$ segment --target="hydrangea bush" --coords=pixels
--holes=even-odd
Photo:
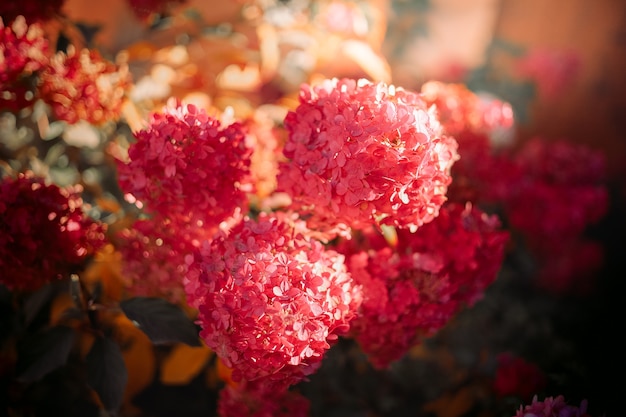
[[[554,292],[587,289],[581,271],[594,271],[602,265],[602,249],[583,235],[588,226],[600,221],[608,210],[604,155],[564,141],[534,140],[512,147],[514,116],[509,103],[480,97],[463,85],[432,81],[412,90],[387,81],[328,74],[299,83],[298,90],[269,104],[275,82],[259,89],[255,110],[236,112],[233,105],[220,106],[208,96],[185,95],[163,62],[154,66],[151,79],[170,79],[164,97],[140,100],[133,93],[139,90],[131,71],[133,49],[115,62],[94,47],[52,45],[43,24],[59,18],[63,2],[26,1],[20,9],[12,5],[0,6],[0,114],[4,116],[2,154],[0,196],[0,281],[15,312],[9,375],[25,389],[74,362],[84,366],[82,386],[99,410],[133,416],[128,397],[141,391],[141,376],[155,376],[156,357],[132,351],[138,340],[159,347],[186,346],[195,377],[204,368],[214,369],[207,379],[215,394],[215,413],[222,417],[307,416],[312,404],[298,389],[318,372],[330,351],[343,340],[353,340],[371,367],[382,373],[413,353],[462,313],[476,305],[499,276],[509,255],[521,245],[534,257],[537,285]],[[499,396],[517,396],[525,401],[546,387],[538,369],[521,361],[501,361],[494,389]],[[522,406],[514,416],[586,416],[586,404],[572,408],[560,396]],[[36,154],[20,152],[20,129],[5,128],[25,114],[35,120],[37,146],[53,153],[43,163]],[[128,1],[126,5],[145,26],[159,14],[173,13],[184,1]],[[161,370],[160,378],[179,380],[174,354]],[[534,376],[531,392],[516,379],[517,373]],[[170,61],[185,62],[185,53],[180,48],[168,54]],[[247,15],[270,13],[257,4]],[[95,145],[75,146],[87,137],[95,137]],[[184,85],[202,84],[198,75]],[[213,82],[224,82],[226,68]],[[28,350],[30,340],[42,348]]]

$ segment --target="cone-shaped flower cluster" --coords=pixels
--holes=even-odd
[[[39,94],[43,101],[50,105],[56,118],[72,124],[83,120],[95,125],[119,119],[125,94],[130,85],[130,75],[126,66],[120,66],[106,60],[94,49],[83,49],[78,51],[71,45],[66,52],[59,52],[51,58],[49,63],[40,75]]]
[[[440,125],[419,95],[384,83],[375,84],[365,80],[332,79],[315,86],[305,85],[301,88],[298,107],[287,115],[284,123],[290,135],[284,147],[284,154],[289,160],[279,165],[278,190],[288,193],[293,198],[293,208],[310,217],[309,226],[317,228],[326,228],[331,232],[341,232],[349,228],[362,229],[376,223],[414,229],[436,217],[440,207],[446,199],[445,195],[451,179],[450,169],[457,157],[455,140],[442,135]]]
[[[203,246],[193,259],[189,260],[189,271],[185,286],[188,302],[199,310],[198,320],[202,327],[201,335],[205,341],[233,371],[234,381],[263,379],[265,384],[281,389],[298,382],[318,368],[325,353],[338,336],[346,333],[360,303],[360,293],[346,270],[343,256],[326,248],[319,242],[309,237],[304,222],[291,215],[279,212],[272,214],[261,213],[257,220],[247,219],[237,225],[228,233]]]
[[[463,307],[473,305],[495,278],[503,260],[508,233],[502,231],[497,217],[487,215],[477,208],[452,204],[443,205],[438,217],[422,227],[415,233],[405,230],[398,230],[396,247],[389,245],[378,235],[364,245],[372,249],[354,253],[350,256],[349,269],[355,281],[363,287],[363,302],[359,315],[352,325],[352,333],[375,367],[384,368],[405,354],[409,348],[441,328]]]
[[[104,233],[102,225],[91,220],[82,212],[82,200],[79,195],[80,188],[66,189],[46,184],[44,179],[21,173],[17,178],[6,177],[0,183],[0,261],[0,282],[11,289],[20,290],[35,290],[50,281],[66,277],[71,273],[81,271],[85,259],[104,244]]]
[[[14,21],[4,22],[0,17],[0,110],[8,109],[16,112],[31,105],[35,94],[28,95],[31,88],[28,82],[28,76],[42,69],[48,62],[48,42],[44,37],[43,29],[39,23],[28,24],[23,16],[18,16]]]

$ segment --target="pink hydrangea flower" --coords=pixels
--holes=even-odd
[[[0,258],[0,282],[12,290],[35,290],[48,282],[66,277],[71,273],[80,272],[86,259],[104,244],[104,226],[89,219],[82,211],[82,200],[78,194],[83,190],[79,187],[61,188],[53,184],[47,185],[43,179],[29,174],[19,174],[16,178],[6,177],[0,183]]]
[[[146,210],[165,218],[186,217],[192,225],[199,220],[205,229],[216,228],[240,209],[245,212],[248,202],[246,193],[252,190],[250,167],[251,149],[247,146],[245,132],[238,122],[223,127],[220,121],[193,105],[184,105],[172,100],[162,113],[153,113],[148,127],[135,133],[136,142],[128,149],[129,162],[118,161],[118,176],[120,187],[131,201],[138,200],[145,205]]]
[[[124,97],[130,85],[130,74],[126,65],[117,65],[104,59],[97,50],[83,49],[78,51],[71,45],[66,53],[59,52],[51,58],[48,64],[40,74],[39,94],[42,100],[51,106],[54,116],[58,119],[73,124],[81,120],[97,125],[116,120],[120,117]]]
[[[428,105],[434,105],[437,111],[437,115],[446,133],[456,138],[462,150],[463,144],[457,137],[460,133],[467,132],[490,134],[497,130],[510,129],[514,124],[514,116],[512,107],[509,103],[496,99],[486,100],[470,90],[466,85],[459,83],[448,83],[437,81],[430,81],[422,84],[421,91],[424,99]]]
[[[592,150],[584,146],[562,141],[548,142],[537,137],[526,143],[515,156],[515,162],[520,168],[523,174],[517,183],[511,184],[505,203],[505,207],[511,226],[523,232],[528,238],[531,245],[542,249],[560,247],[570,239],[577,238],[588,226],[597,222],[605,215],[608,209],[608,191],[603,181],[605,177],[605,158],[601,152]]]
[[[30,75],[42,69],[48,63],[48,42],[44,35],[43,28],[37,23],[28,25],[23,16],[18,16],[14,21],[5,23],[0,17],[0,110],[8,109],[16,112],[31,105],[35,96],[27,81]],[[5,4],[15,4],[10,1]]]
[[[531,404],[519,407],[519,409],[513,417],[591,417],[587,412],[587,401],[583,400],[579,407],[568,405],[562,395],[555,397],[548,397],[541,401],[538,400],[537,396],[534,397]]]
[[[174,303],[178,303],[184,300],[183,278],[187,270],[185,258],[200,246],[200,243],[208,238],[204,229],[200,227],[192,227],[185,223],[176,222],[168,219],[149,219],[135,221],[130,227],[123,229],[115,235],[115,244],[122,256],[122,270],[128,292],[134,296],[153,296],[164,297]]]
[[[509,147],[514,137],[514,116],[511,104],[495,98],[486,99],[471,91],[464,84],[430,81],[422,85],[421,91],[426,102],[434,107],[445,132],[455,138],[458,143],[459,160],[454,164],[451,171],[453,179],[447,194],[448,200],[463,203],[470,201],[481,204],[501,203],[511,185],[519,175],[519,170],[510,157]]]
[[[207,344],[233,371],[233,381],[263,379],[264,384],[283,388],[300,381],[319,367],[324,354],[339,336],[346,333],[360,301],[360,293],[346,270],[343,256],[324,247],[320,242],[309,237],[304,222],[291,215],[279,212],[272,214],[261,213],[257,220],[246,219],[229,232],[207,243],[188,261],[189,269],[185,284],[188,303],[199,310],[198,321],[202,328],[201,335]]]
[[[258,384],[246,383],[236,387],[230,386],[225,387],[219,392],[218,406],[217,410],[220,417],[309,417],[310,403],[308,399],[295,391],[281,390],[276,391]]]
[[[440,207],[446,199],[445,195],[451,179],[450,169],[457,157],[455,140],[442,135],[440,125],[419,94],[382,83],[375,84],[366,80],[329,79],[316,86],[304,85],[300,91],[298,107],[286,115],[285,124],[289,134],[283,152],[288,161],[279,164],[278,189],[291,195],[294,209],[308,216],[310,228],[327,228],[331,233],[349,228],[362,229],[376,223],[414,229],[436,218]]]
[[[356,339],[375,367],[382,369],[403,356],[409,348],[440,329],[463,307],[473,305],[482,295],[487,286],[495,279],[502,263],[505,245],[508,240],[508,233],[500,230],[499,218],[490,216],[470,205],[447,204],[442,207],[439,216],[413,233],[407,230],[398,230],[396,247],[383,243],[380,235],[374,235],[373,240],[356,242],[365,249],[350,256],[349,269],[355,281],[363,287],[363,302],[357,318],[353,323],[351,333]]]

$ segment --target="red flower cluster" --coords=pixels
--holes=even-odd
[[[82,120],[98,125],[118,119],[121,113],[123,99],[130,84],[130,75],[125,65],[118,66],[102,58],[96,50],[83,49],[79,52],[71,45],[66,53],[59,52],[51,58],[49,63],[41,73],[40,78],[39,94],[43,101],[50,105],[56,118],[72,124]]]
[[[44,68],[48,61],[48,42],[44,37],[43,27],[36,23],[28,25],[23,16],[18,16],[14,21],[4,24],[0,18],[0,110],[7,109],[16,112],[31,105],[35,96],[28,82],[28,76]],[[5,4],[16,4],[10,1]]]
[[[384,369],[391,362],[400,358],[412,346],[441,328],[463,307],[472,305],[495,278],[500,268],[508,236],[507,232],[499,230],[500,225],[497,217],[488,215],[469,205],[446,204],[442,207],[439,216],[413,233],[406,230],[398,230],[396,249],[375,240],[367,243],[372,249],[355,254],[350,257],[349,270],[357,284],[363,286],[363,303],[358,316],[352,326],[352,333],[374,366]]]
[[[291,215],[279,212],[272,214],[260,213],[258,220],[246,219],[229,232],[203,245],[193,260],[189,258],[189,270],[185,285],[188,303],[199,310],[198,320],[202,327],[201,335],[207,344],[233,371],[233,381],[254,381],[261,379],[265,385],[280,390],[300,381],[319,367],[324,354],[341,334],[345,334],[360,302],[360,293],[346,270],[343,256],[325,248],[321,243],[308,237],[304,222]]]
[[[498,130],[511,128],[514,123],[513,111],[510,104],[496,99],[490,100],[483,99],[473,92],[464,84],[447,83],[436,81],[429,81],[422,85],[421,90],[424,99],[428,105],[434,105],[437,110],[437,116],[446,133],[455,137],[461,133],[466,132],[488,134]],[[461,148],[463,143],[458,140]]]
[[[119,185],[130,201],[140,200],[147,210],[164,218],[181,219],[188,224],[199,225],[208,230],[217,227],[240,209],[245,211],[248,203],[246,193],[252,190],[250,168],[251,149],[247,146],[245,132],[238,122],[223,128],[219,121],[193,105],[183,105],[177,102],[170,102],[163,112],[152,114],[148,128],[137,132],[134,137],[138,140],[128,149],[129,162],[118,161]]]
[[[35,290],[46,283],[66,276],[71,273],[81,271],[83,260],[104,244],[104,226],[87,218],[82,211],[82,201],[79,196],[80,188],[62,189],[55,185],[47,185],[43,179],[21,173],[17,178],[6,177],[0,184],[0,271],[0,282],[12,290]]]
[[[519,175],[518,169],[511,162],[506,153],[499,149],[510,143],[513,136],[514,115],[510,104],[499,100],[482,98],[462,84],[458,84],[429,81],[422,86],[421,91],[427,103],[435,107],[445,133],[453,136],[458,141],[460,158],[452,167],[453,180],[448,190],[448,200],[464,203],[468,201],[484,203],[500,202],[505,197],[510,185]]]
[[[608,193],[603,183],[605,172],[605,162],[603,153],[592,151],[586,147],[563,141],[549,142],[536,138],[527,142],[515,157],[515,162],[520,168],[523,174],[518,183],[511,185],[506,204],[507,215],[512,227],[522,231],[529,238],[531,245],[546,248],[562,247],[568,240],[579,237],[586,227],[598,221],[606,214],[608,207]]]
[[[4,1],[0,3],[0,18],[7,22],[17,18],[20,15],[25,17],[29,23],[39,21],[45,21],[59,14],[66,0],[21,0],[19,1]]]
[[[521,406],[513,417],[591,417],[587,412],[587,400],[582,400],[580,407],[573,406],[566,403],[563,396],[552,397],[548,397],[541,401],[535,396],[531,404],[525,406]]]
[[[536,364],[529,362],[522,358],[507,352],[498,355],[497,359],[498,365],[493,385],[495,391],[498,396],[515,396],[525,401],[530,400],[534,394],[544,389],[547,383],[545,375]]]
[[[157,220],[137,220],[128,228],[121,230],[116,236],[116,246],[122,256],[122,270],[126,286],[133,296],[158,296],[166,298],[175,304],[184,300],[183,278],[187,270],[185,257],[199,247],[202,240],[207,239],[203,235],[204,229],[174,223],[166,219]]]
[[[316,86],[304,85],[300,91],[298,107],[286,116],[285,125],[289,135],[283,152],[289,161],[279,164],[278,189],[287,193],[293,198],[293,208],[310,217],[309,224],[312,228],[328,228],[330,233],[348,229],[363,229],[375,223],[414,229],[436,217],[440,207],[446,199],[445,195],[451,179],[449,170],[458,156],[454,139],[441,135],[440,125],[430,112],[420,95],[382,83],[375,84],[365,80],[330,79]]]
[[[262,385],[256,384],[251,388],[249,383],[241,387],[226,386],[219,392],[218,411],[218,415],[224,417],[309,417],[310,403],[307,398],[296,392],[283,390],[276,391],[262,387]]]

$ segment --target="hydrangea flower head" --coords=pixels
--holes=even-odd
[[[583,146],[561,141],[550,142],[539,138],[534,138],[525,143],[515,157],[515,161],[523,174],[516,184],[512,184],[505,202],[506,210],[512,227],[522,231],[529,239],[532,246],[551,247],[550,253],[554,253],[554,248],[568,244],[568,239],[578,238],[588,226],[597,222],[605,215],[608,209],[608,191],[604,183],[605,175],[605,159],[603,154]]]
[[[127,67],[123,65],[119,66],[104,59],[97,50],[85,49],[78,51],[71,45],[66,53],[61,51],[54,55],[40,75],[39,94],[43,101],[50,105],[56,118],[73,124],[83,120],[95,125],[100,125],[108,121],[117,120],[121,113],[124,96],[130,85],[130,76]]]
[[[578,407],[567,404],[563,396],[561,395],[555,397],[548,397],[541,401],[535,396],[531,404],[523,406],[522,405],[513,417],[591,417],[587,412],[587,401],[583,400],[580,406]]]
[[[309,417],[310,403],[308,399],[297,392],[285,390],[273,390],[256,383],[244,383],[237,387],[227,386],[220,391],[218,401],[218,406],[217,410],[220,417]]]
[[[169,219],[143,219],[135,221],[130,227],[121,230],[115,237],[116,246],[122,256],[122,270],[127,291],[134,296],[164,297],[175,304],[184,300],[183,278],[187,269],[185,257],[194,251],[206,237],[203,228],[195,227]]]
[[[375,223],[414,229],[436,217],[451,180],[450,169],[457,157],[455,140],[442,135],[440,125],[419,95],[384,83],[375,84],[366,80],[329,79],[316,86],[303,85],[300,91],[298,107],[286,115],[285,122],[288,135],[283,152],[288,161],[280,163],[277,190],[287,192],[293,199],[293,208],[309,216],[309,224],[318,228],[326,226],[331,231],[343,228],[363,229]]]
[[[353,324],[351,332],[375,367],[382,369],[405,354],[409,348],[441,328],[463,307],[473,305],[482,295],[487,286],[493,282],[501,266],[508,234],[500,229],[500,223],[497,217],[487,215],[471,205],[445,204],[439,216],[413,233],[407,230],[398,230],[396,247],[381,245],[379,236],[375,236],[372,244],[366,243],[372,249],[356,252],[350,257],[349,269],[355,281],[363,287],[363,302],[357,318]]]
[[[271,214],[261,213],[257,220],[246,219],[234,227],[227,233],[208,242],[188,261],[189,270],[185,285],[188,303],[199,310],[198,320],[202,328],[201,335],[206,342],[233,372],[233,380],[253,381],[263,379],[265,384],[283,388],[300,381],[319,367],[324,354],[341,334],[345,334],[360,302],[360,291],[346,270],[343,256],[324,247],[320,242],[309,237],[304,222],[289,214],[279,212]]]
[[[6,25],[0,17],[0,110],[4,108],[17,111],[30,105],[32,101],[25,94],[30,90],[26,78],[30,75],[42,69],[48,63],[48,42],[44,35],[43,29],[39,23],[28,24],[23,16],[19,16],[14,20]]]
[[[245,131],[238,122],[223,127],[219,120],[193,105],[185,105],[172,100],[163,111],[152,115],[148,127],[135,133],[136,142],[128,148],[129,163],[118,161],[119,185],[130,200],[140,200],[148,210],[165,218],[186,217],[190,223],[201,222],[204,228],[214,228],[234,214],[238,209],[247,207],[247,192],[251,190],[250,167],[251,149],[247,146]]]
[[[455,83],[448,83],[437,81],[430,81],[423,84],[420,90],[427,104],[436,106],[438,117],[446,133],[455,137],[461,146],[463,145],[456,136],[463,132],[484,133],[492,133],[499,129],[510,129],[514,123],[514,117],[512,107],[509,103],[496,99],[487,99],[471,91],[465,84]]]
[[[27,174],[19,174],[16,178],[6,177],[0,183],[0,263],[0,282],[13,290],[35,290],[48,282],[65,277],[74,272],[79,272],[86,257],[104,245],[104,226],[86,217],[82,210],[82,200],[79,196],[80,188],[66,189],[53,185],[47,185],[43,179]]]

